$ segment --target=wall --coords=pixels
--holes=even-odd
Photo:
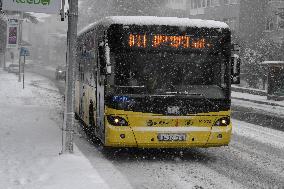
[[[239,31],[239,36],[241,40],[241,44],[243,47],[250,46],[254,46],[258,42],[260,38],[264,37],[264,32],[265,28],[266,18],[265,14],[267,6],[267,0],[241,0],[240,7],[240,19],[239,26],[240,24]]]

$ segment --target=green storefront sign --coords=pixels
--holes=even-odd
[[[50,5],[50,1],[52,0],[13,0],[13,2],[15,2],[19,4],[33,4],[38,5],[39,4],[46,5]]]
[[[58,14],[60,9],[61,9],[61,4],[62,0],[1,0],[0,1],[2,1],[2,6],[3,10],[10,11],[29,12],[41,13],[54,14]]]

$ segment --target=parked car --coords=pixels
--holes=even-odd
[[[8,68],[11,63],[12,65],[12,62],[8,62],[7,60],[5,67],[4,66],[4,71],[8,71]]]
[[[18,74],[19,72],[19,65],[17,64],[10,64],[7,69],[8,71],[8,73],[14,73]]]
[[[61,66],[58,66],[56,69],[56,71],[55,76],[56,80],[65,80],[66,74],[66,68]]]

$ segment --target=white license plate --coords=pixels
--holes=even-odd
[[[165,133],[161,133],[159,134],[158,135],[158,140],[161,141],[185,141],[186,139],[186,134],[182,133],[183,134],[175,134],[169,133],[171,134]]]

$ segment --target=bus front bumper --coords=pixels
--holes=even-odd
[[[223,127],[131,127],[121,127],[106,125],[105,146],[116,147],[127,147],[150,148],[179,148],[202,147],[210,147],[227,146],[230,141],[232,130],[232,126],[230,125]],[[160,135],[186,136],[184,137],[178,138],[178,140],[165,140],[161,139]]]

